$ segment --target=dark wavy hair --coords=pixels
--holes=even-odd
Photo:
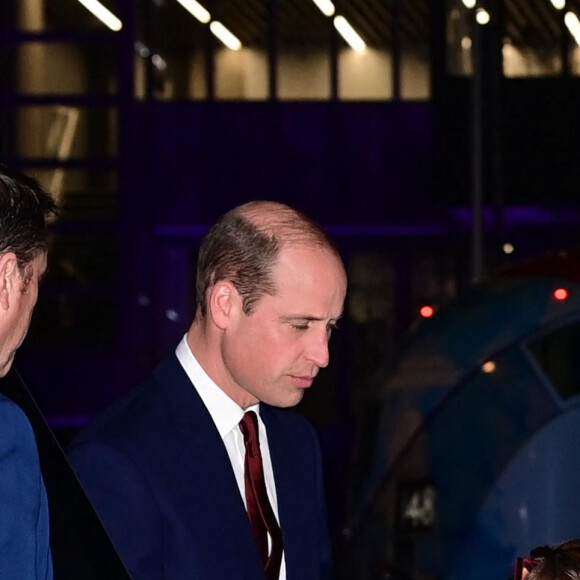
[[[230,280],[234,285],[242,298],[244,314],[250,314],[256,302],[265,294],[272,295],[277,291],[271,274],[282,246],[306,244],[326,249],[338,256],[338,250],[329,236],[316,221],[297,210],[281,203],[265,201],[253,201],[237,207],[222,216],[211,229],[202,242],[198,258],[196,285],[196,311],[203,318],[207,312],[207,293],[215,283],[221,280]]]
[[[554,547],[544,546],[536,548],[530,552],[530,560],[535,563],[528,577],[528,580],[580,580],[580,539],[574,539],[561,543]]]
[[[46,220],[48,216],[56,214],[56,206],[54,201],[40,186],[37,181],[5,166],[0,163],[0,253],[13,252],[16,256],[19,268],[24,272],[29,263],[40,253],[46,251],[48,233]]]

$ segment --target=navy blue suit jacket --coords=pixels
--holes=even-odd
[[[22,410],[10,400],[0,394],[0,580],[51,580],[53,576],[49,542],[49,520],[47,499],[40,466],[34,434],[29,422]]]
[[[102,414],[77,437],[68,453],[72,464],[134,580],[263,580],[264,576],[254,538],[225,447],[211,417],[176,357],[172,355],[163,361],[147,380]],[[262,405],[260,413],[267,430],[277,494],[288,580],[325,580],[331,577],[331,553],[328,539],[320,455],[314,430],[304,419],[294,413]]]

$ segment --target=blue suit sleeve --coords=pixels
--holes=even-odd
[[[49,524],[47,498],[42,478],[34,434],[26,417],[19,407],[5,397],[0,397],[0,573],[0,580],[52,580],[52,566],[49,542]]]
[[[75,445],[68,453],[70,461],[82,485],[126,567],[134,580],[158,580],[163,577],[163,555],[162,528],[158,505],[146,482],[132,462],[124,453],[105,444],[92,442]]]

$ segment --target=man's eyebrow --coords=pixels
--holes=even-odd
[[[296,315],[287,315],[282,317],[282,321],[295,321],[297,320],[309,322],[324,321],[328,319],[321,317],[317,317],[310,315],[294,314]],[[329,321],[335,323],[342,318],[343,314],[341,313],[338,317],[329,319]]]

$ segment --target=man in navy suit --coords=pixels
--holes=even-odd
[[[346,289],[346,273],[337,251],[325,232],[308,217],[281,203],[251,202],[224,214],[202,242],[199,255],[196,288],[197,299],[195,320],[174,353],[161,362],[149,378],[96,419],[74,442],[69,457],[134,580],[323,580],[331,577],[331,554],[327,530],[320,454],[314,430],[302,417],[281,408],[297,405],[321,368],[329,363],[328,340],[342,312]]]
[[[0,394],[0,580],[49,580],[53,577],[49,542],[48,504],[33,431],[23,411],[11,400]],[[35,181],[8,169],[0,164],[0,377],[4,377],[10,369],[17,349],[25,338],[37,298],[39,281],[46,268],[47,233],[46,218],[55,211],[54,202]]]

